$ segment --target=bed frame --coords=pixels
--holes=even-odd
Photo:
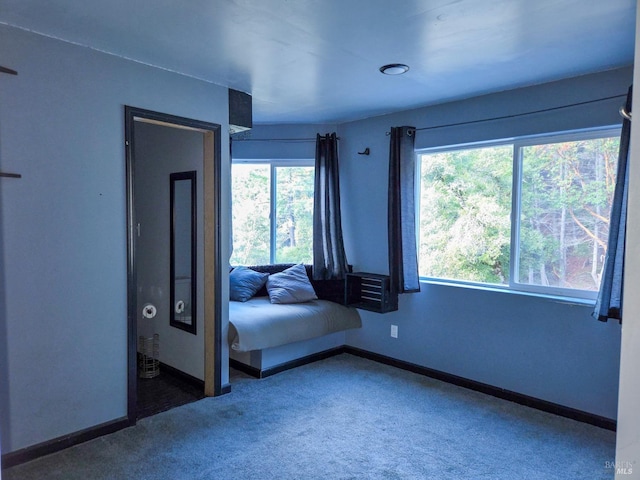
[[[238,352],[230,349],[229,354],[231,367],[258,378],[264,378],[279,372],[341,353],[346,343],[346,331],[340,331],[311,339],[248,352]],[[345,280],[313,280],[312,275],[312,265],[305,265],[307,274],[319,299],[332,301],[342,305],[346,305],[345,292]],[[281,272],[295,264],[276,264],[274,265],[260,265],[247,267],[259,272],[271,274]],[[265,286],[257,292],[256,296],[268,296]]]

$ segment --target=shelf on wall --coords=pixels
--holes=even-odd
[[[379,313],[385,313],[398,310],[398,298],[397,293],[391,292],[389,276],[372,273],[360,272],[348,273],[346,279],[346,302],[348,306],[362,309]]]

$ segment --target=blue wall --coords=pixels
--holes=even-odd
[[[620,325],[599,323],[591,317],[592,306],[584,303],[568,303],[555,299],[480,288],[468,288],[442,283],[423,283],[421,293],[401,296],[399,311],[382,315],[363,311],[363,329],[347,332],[347,344],[356,347],[612,419],[616,419],[620,347]],[[420,128],[486,119],[547,109],[552,111],[507,119],[419,131],[416,138],[416,148],[423,148],[576,129],[621,124],[618,109],[623,101],[622,97],[590,103],[596,99],[625,94],[632,81],[632,68],[617,70],[388,115],[339,125],[343,229],[348,259],[356,270],[380,273],[388,273],[386,204],[389,137],[384,134],[393,126],[410,125]],[[234,158],[309,158],[313,156],[313,144],[234,142]],[[257,138],[298,138],[332,130],[323,126],[257,126],[252,134]],[[390,324],[399,325],[399,339],[390,338]],[[357,155],[367,147],[371,149],[371,156]],[[556,108],[590,101],[581,106]]]
[[[6,369],[0,364],[0,424],[4,454],[127,416],[127,257],[124,122],[124,104],[223,125],[223,132],[228,128],[228,89],[0,24],[0,57],[20,74],[2,77],[0,92],[0,161],[3,171],[22,173],[22,179],[3,180],[0,195],[2,233],[0,249],[3,279],[0,283],[4,305],[0,306],[0,349],[0,362],[9,364]],[[222,182],[222,258],[228,258],[228,182]],[[228,136],[222,135],[222,177],[228,179]],[[223,349],[223,384],[228,383],[227,353]],[[222,297],[228,297],[228,279],[223,276]],[[228,310],[223,307],[223,336],[227,329]]]
[[[0,29],[0,55],[21,75],[3,77],[0,92],[0,161],[3,170],[22,173],[22,179],[4,181],[0,193],[2,288],[0,318],[0,367],[2,451],[6,453],[126,416],[126,221],[123,105],[130,105],[226,125],[228,120],[227,89],[2,25]],[[346,336],[351,345],[615,419],[621,332],[617,324],[601,324],[590,318],[590,308],[523,296],[440,285],[424,285],[423,293],[402,297],[399,311],[385,316],[363,312],[364,328]],[[386,228],[387,131],[391,126],[410,124],[421,127],[508,114],[625,93],[632,77],[631,68],[341,125],[295,126],[256,126],[249,138],[307,138],[336,129],[340,135],[344,232],[349,261],[360,271],[387,272]],[[421,132],[417,139],[419,147],[616,123],[619,101],[615,100],[516,119]],[[312,142],[233,142],[237,158],[312,158],[314,149]],[[222,182],[222,257],[228,254],[229,182]],[[223,178],[228,178],[228,142],[222,135]],[[400,326],[397,341],[388,337],[391,322]],[[373,154],[367,158],[356,154],[368,146]],[[223,298],[228,295],[227,280],[223,278]],[[223,307],[223,335],[227,312]]]
[[[363,329],[349,332],[346,339],[350,345],[612,419],[616,419],[620,347],[620,326],[615,323],[603,324],[591,318],[591,305],[570,304],[542,297],[423,282],[421,293],[401,296],[399,311],[385,315],[363,312]],[[626,93],[632,81],[632,68],[627,68],[526,88],[340,125],[341,184],[345,244],[350,260],[356,270],[387,273],[386,193],[389,139],[385,134],[391,126],[410,125],[420,128],[498,117],[574,104]],[[416,137],[416,148],[422,148],[590,127],[621,124],[618,109],[623,102],[623,97],[514,118],[419,131]],[[390,338],[390,324],[399,325],[399,339]],[[361,157],[354,153],[370,146],[371,157]]]

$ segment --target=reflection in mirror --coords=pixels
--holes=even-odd
[[[191,333],[196,334],[196,185],[196,171],[174,173],[170,175],[170,301],[170,325]]]

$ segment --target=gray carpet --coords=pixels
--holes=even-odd
[[[612,479],[615,472],[606,466],[615,456],[615,433],[552,415],[350,355],[345,354],[257,381],[238,373],[232,377],[233,393],[217,398],[207,398],[139,421],[138,425],[5,471],[2,477],[6,480],[37,479],[243,479],[510,479],[581,479]]]

